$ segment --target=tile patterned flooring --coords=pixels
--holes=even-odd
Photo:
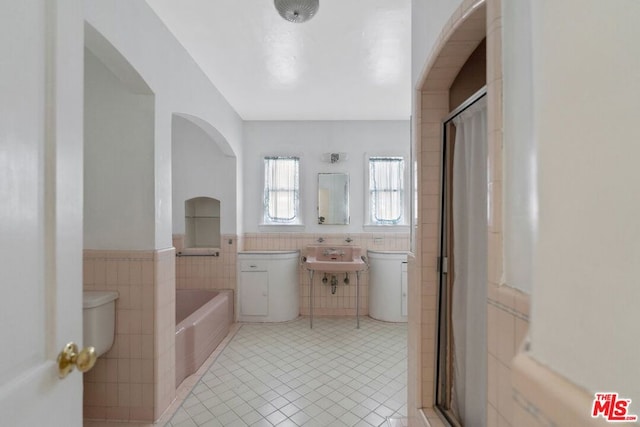
[[[167,427],[304,426],[374,426],[405,425],[400,420],[406,417],[407,326],[361,318],[360,329],[355,329],[355,318],[314,318],[314,327],[310,330],[308,318],[300,318],[291,322],[275,324],[243,324],[233,338],[216,359],[166,425]]]

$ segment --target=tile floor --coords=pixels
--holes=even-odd
[[[361,319],[361,328],[356,330],[354,318],[314,318],[314,328],[310,330],[308,319],[301,318],[292,322],[276,324],[244,324],[199,381],[166,426],[170,427],[219,426],[229,427],[238,426],[402,426],[407,413],[406,400],[407,324],[392,324],[365,318]]]

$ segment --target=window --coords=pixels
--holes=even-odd
[[[404,224],[404,161],[403,157],[369,157],[369,223],[373,225],[397,225]]]
[[[299,157],[280,157],[274,156],[264,158],[264,197],[263,220],[264,224],[300,224],[299,205]]]

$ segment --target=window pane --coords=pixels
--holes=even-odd
[[[299,158],[295,157],[268,157],[264,158],[265,170],[264,211],[264,223],[294,223],[298,221],[299,201]]]
[[[397,224],[402,222],[403,214],[403,195],[404,161],[402,157],[370,157],[369,162],[370,213],[372,223],[381,224]]]
[[[296,212],[294,200],[289,191],[271,191],[271,203],[269,205],[269,217],[274,221],[292,221],[295,217],[295,212]]]

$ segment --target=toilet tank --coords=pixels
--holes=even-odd
[[[108,351],[113,344],[115,333],[115,301],[119,296],[117,292],[113,291],[83,291],[83,346],[93,346],[98,357]]]

